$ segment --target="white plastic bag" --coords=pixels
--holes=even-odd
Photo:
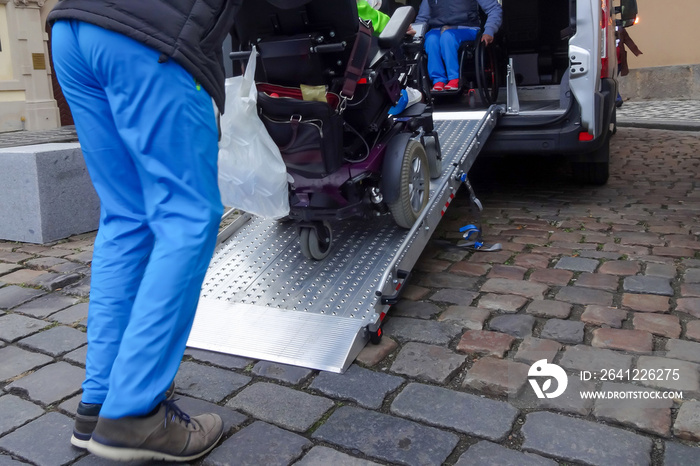
[[[225,84],[226,94],[225,112],[221,117],[221,135],[218,160],[219,173],[218,182],[223,204],[266,218],[281,218],[289,214],[288,185],[287,171],[278,147],[272,140],[257,113],[257,91],[254,81],[256,62],[256,51],[253,47],[244,75],[227,79]]]

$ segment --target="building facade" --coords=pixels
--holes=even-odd
[[[0,132],[23,130],[51,129],[60,126],[60,114],[53,90],[52,75],[48,46],[48,36],[45,25],[46,16],[57,0],[50,1],[38,0],[0,0]]]
[[[639,12],[639,23],[627,31],[643,54],[637,57],[628,52],[629,75],[619,79],[622,96],[627,99],[659,99],[666,100],[677,99],[684,100],[689,99],[700,100],[700,18],[700,0],[637,0]]]

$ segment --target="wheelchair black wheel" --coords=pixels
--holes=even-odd
[[[477,44],[475,54],[475,72],[478,90],[482,101],[484,105],[489,106],[495,103],[497,99],[499,90],[499,82],[497,70],[497,63],[496,50],[494,45],[486,45],[480,41]]]
[[[329,255],[332,243],[332,230],[330,224],[327,222],[323,222],[319,227],[323,237],[319,238],[316,227],[302,227],[299,236],[299,242],[302,254],[307,258],[313,260],[323,260]]]
[[[429,196],[429,185],[430,171],[427,157],[424,147],[420,142],[410,139],[406,146],[401,166],[399,196],[395,202],[389,204],[389,209],[397,225],[403,228],[410,229],[427,205]]]

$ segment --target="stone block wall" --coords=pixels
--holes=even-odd
[[[41,244],[65,238],[72,235],[96,230],[99,222],[100,203],[92,184],[78,143],[53,143],[0,149],[0,198],[0,239]]]
[[[686,65],[666,66],[632,69],[627,76],[618,77],[620,92],[624,99],[637,100],[700,100],[700,64]]]

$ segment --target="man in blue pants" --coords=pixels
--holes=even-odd
[[[428,56],[428,72],[433,84],[432,91],[438,91],[458,89],[460,85],[458,50],[459,46],[463,41],[474,40],[480,31],[480,25],[479,6],[483,9],[487,16],[481,40],[487,45],[491,43],[502,22],[502,9],[497,0],[423,0],[415,22],[427,24],[428,31],[425,35],[425,41],[424,46]]]
[[[88,327],[88,349],[83,393],[71,442],[98,455],[115,460],[152,459],[188,461],[204,455],[216,445],[223,432],[222,421],[216,414],[188,417],[164,395],[176,375],[192,324],[203,279],[214,249],[222,208],[217,183],[218,134],[212,98],[223,112],[224,90],[222,43],[231,26],[239,1],[217,0],[150,1],[145,8],[140,0],[61,0],[51,14],[54,68],[74,118],[86,164],[101,202],[101,218],[94,249]]]

